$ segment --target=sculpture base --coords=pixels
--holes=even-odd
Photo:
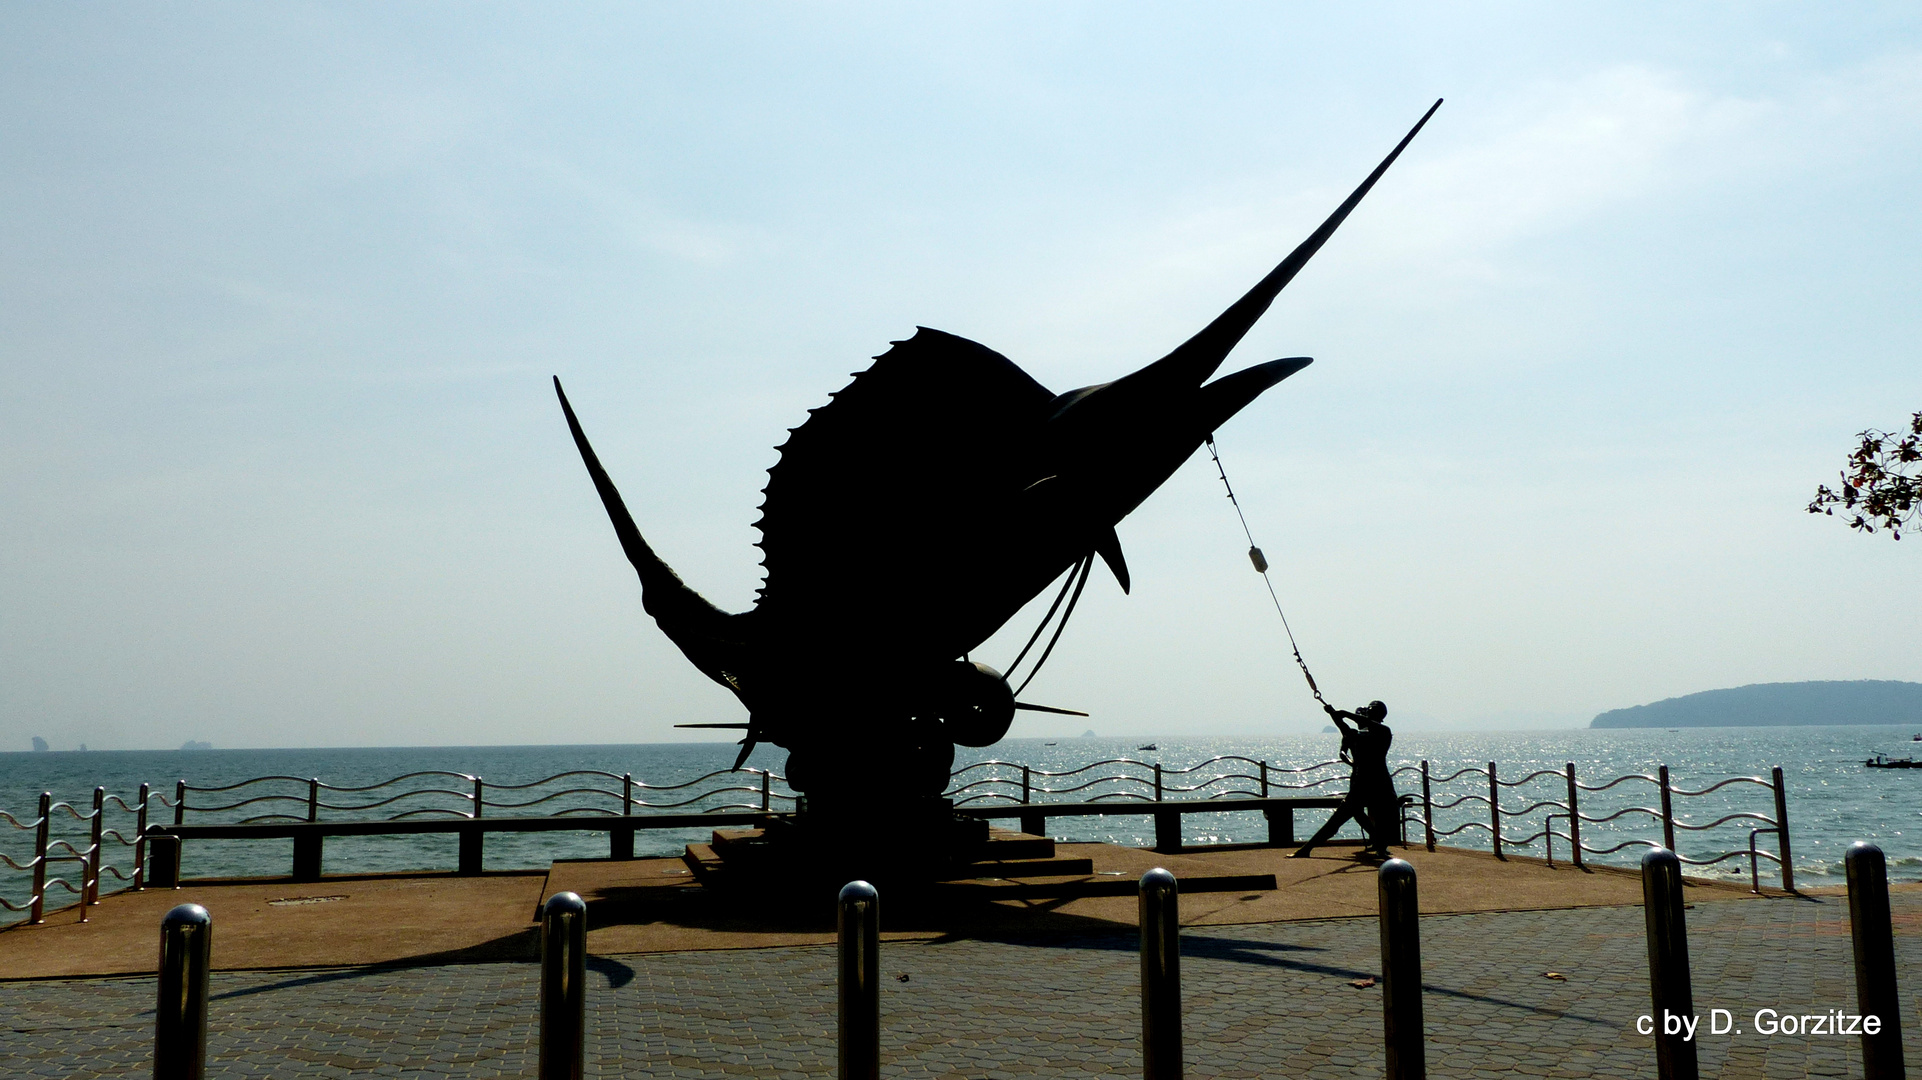
[[[773,820],[765,829],[716,831],[710,844],[689,845],[686,861],[703,884],[724,889],[761,891],[797,888],[808,894],[831,897],[847,881],[862,880],[897,891],[975,875],[969,868],[984,861],[1051,859],[1053,842],[1037,838],[991,840],[986,820],[955,816],[951,800],[932,796],[880,804],[856,801],[823,802],[812,798],[794,815]]]

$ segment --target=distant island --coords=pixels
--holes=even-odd
[[[198,751],[213,750],[212,742],[206,741],[187,740],[179,749],[183,751]]]
[[[1854,725],[1909,725],[1922,730],[1922,683],[1885,680],[1855,680],[1755,684],[1696,693],[1643,705],[1603,712],[1594,718],[1589,728],[1664,728],[1745,726]]]

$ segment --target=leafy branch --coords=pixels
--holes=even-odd
[[[1902,527],[1922,516],[1922,458],[1922,411],[1913,414],[1908,435],[1871,429],[1859,434],[1860,444],[1849,457],[1841,476],[1841,488],[1837,492],[1822,484],[1806,511],[1833,516],[1838,505],[1843,509],[1850,527],[1870,534],[1885,528],[1899,541]]]

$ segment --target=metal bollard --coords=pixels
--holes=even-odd
[[[1865,1080],[1899,1080],[1906,1075],[1900,1030],[1900,999],[1897,987],[1892,927],[1884,854],[1877,845],[1859,841],[1851,846],[1845,855],[1859,1013],[1864,1017],[1862,1041]],[[1866,1029],[1871,1018],[1879,1022],[1873,1034]]]
[[[578,894],[571,892],[554,893],[542,906],[540,1012],[538,1077],[542,1080],[582,1080],[584,1067],[586,904]]]
[[[154,1080],[202,1080],[206,1062],[208,987],[212,925],[208,911],[198,904],[182,904],[171,909],[162,919],[154,1048]]]
[[[1383,980],[1383,1011],[1387,1080],[1424,1080],[1425,1058],[1418,904],[1415,869],[1403,859],[1390,859],[1378,870],[1378,898]]]
[[[844,886],[839,893],[837,923],[839,946],[838,1010],[838,1077],[842,1080],[877,1080],[879,1071],[879,1005],[878,894],[873,885],[859,879]]]
[[[1684,1021],[1693,1019],[1691,979],[1684,916],[1683,886],[1680,861],[1674,853],[1659,847],[1646,852],[1641,860],[1652,1007],[1650,1018],[1656,1043],[1659,1080],[1698,1080],[1696,1048],[1691,1031],[1684,1031]]]
[[[1154,868],[1142,876],[1138,886],[1141,966],[1143,1073],[1146,1080],[1179,1080],[1183,1067],[1178,910],[1178,886],[1174,875],[1162,868]]]

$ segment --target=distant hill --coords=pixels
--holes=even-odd
[[[1922,683],[1882,680],[1856,680],[1755,684],[1733,688],[1707,691],[1602,713],[1591,722],[1590,728],[1665,728],[1741,726],[1844,725],[1910,725],[1922,730]]]

